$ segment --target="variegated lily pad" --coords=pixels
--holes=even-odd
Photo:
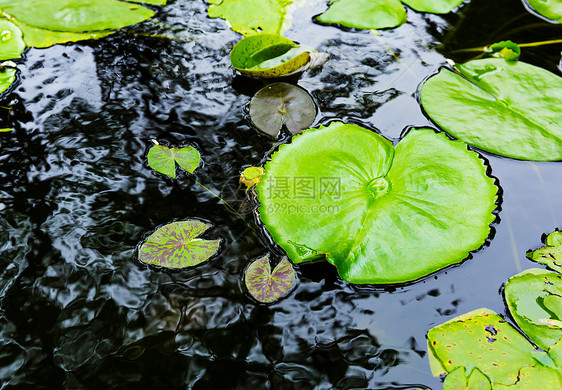
[[[271,303],[285,296],[291,289],[295,282],[295,272],[290,261],[285,257],[282,259],[272,273],[268,254],[256,260],[247,268],[245,276],[245,284],[250,294],[258,301],[262,303]]]
[[[191,146],[183,147],[175,147],[169,148],[163,145],[156,144],[151,148],[148,154],[148,163],[151,168],[158,172],[173,178],[176,177],[175,166],[176,162],[181,168],[192,174],[200,164],[201,158],[199,151]]]
[[[219,248],[221,239],[208,240],[199,238],[199,236],[212,226],[198,220],[186,220],[171,223],[163,226],[154,232],[141,246],[139,250],[139,260],[144,263],[166,268],[177,269],[194,266],[204,262],[216,253]]]

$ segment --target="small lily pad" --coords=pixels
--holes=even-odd
[[[437,74],[426,80],[421,89],[420,98],[422,106],[431,119],[444,130],[453,136],[483,150],[503,156],[522,160],[553,161],[562,160],[562,82],[562,78],[544,69],[518,61],[507,61],[503,59],[488,58],[470,61],[461,65],[456,65],[455,71],[444,68]]]
[[[519,326],[530,338],[536,344],[545,351],[562,339],[562,328],[560,320],[562,319],[562,275],[557,273],[541,269],[529,269],[508,279],[505,289],[505,298],[511,314]]]
[[[458,367],[448,374],[443,384],[443,390],[493,390],[489,379],[478,368],[474,368],[468,377],[466,375],[466,371],[465,367]]]
[[[155,231],[141,246],[139,250],[139,260],[144,263],[166,268],[176,269],[194,266],[206,261],[218,251],[221,239],[209,240],[197,238],[212,226],[197,220],[185,220],[171,223],[164,226]]]
[[[274,137],[278,136],[284,123],[288,130],[293,134],[301,133],[305,129],[312,125],[316,116],[316,107],[314,102],[310,95],[303,89],[297,86],[286,83],[273,83],[265,87],[258,91],[251,101],[249,111],[251,120],[258,129]]]
[[[246,270],[245,277],[245,283],[249,293],[258,301],[262,303],[271,303],[283,297],[290,291],[294,284],[296,279],[295,272],[290,261],[285,256],[278,264],[272,272],[268,254],[256,260],[250,264]]]
[[[6,20],[0,20],[0,61],[20,58],[23,51],[27,46],[23,40],[21,30],[14,24]]]
[[[488,47],[488,55],[492,57],[500,58],[504,58],[505,60],[512,61],[517,59],[521,54],[521,50],[519,46],[515,43],[509,40],[503,41],[493,44]]]
[[[240,177],[239,182],[246,186],[246,192],[253,186],[258,183],[262,181],[262,177],[265,173],[265,170],[261,167],[248,167],[241,173]]]
[[[543,264],[556,271],[562,274],[562,232],[558,231],[554,231],[546,237],[544,243],[547,245],[534,251],[527,252],[526,256],[533,261]]]
[[[244,38],[235,45],[230,54],[230,60],[233,67],[241,73],[248,76],[259,78],[272,78],[284,76],[297,72],[301,68],[305,67],[310,60],[310,50],[302,47],[289,39],[276,34],[261,33]]]
[[[163,145],[153,145],[148,154],[148,163],[151,168],[158,172],[173,178],[176,178],[175,166],[176,162],[183,169],[192,174],[199,165],[201,160],[200,154],[198,150],[191,146],[183,147],[175,147],[169,148]]]

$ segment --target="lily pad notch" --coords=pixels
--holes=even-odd
[[[491,225],[496,219],[498,189],[493,178],[487,175],[488,165],[476,152],[469,150],[464,142],[450,139],[447,135],[428,128],[412,128],[396,146],[380,135],[357,125],[333,122],[326,126],[308,130],[294,137],[291,144],[282,144],[265,165],[265,174],[256,187],[260,205],[259,216],[275,242],[282,247],[295,264],[323,259],[336,266],[342,279],[355,284],[391,284],[411,282],[451,265],[460,263],[485,244],[492,233]]]

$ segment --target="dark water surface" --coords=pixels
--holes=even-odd
[[[16,132],[0,135],[0,375],[1,388],[48,389],[186,389],[373,389],[442,388],[440,378],[432,378],[427,360],[424,335],[432,327],[470,310],[485,307],[506,314],[500,288],[508,277],[536,265],[525,259],[525,251],[539,246],[541,235],[560,227],[562,212],[562,164],[516,161],[485,154],[504,193],[494,238],[468,261],[407,286],[380,289],[352,286],[340,280],[331,265],[319,264],[298,267],[298,285],[288,298],[269,306],[256,305],[245,292],[241,275],[248,262],[272,249],[264,235],[258,234],[183,172],[175,181],[154,173],[145,162],[151,138],[174,145],[195,145],[205,160],[194,176],[238,209],[246,196],[237,179],[244,166],[260,164],[279,142],[262,135],[249,124],[246,107],[252,94],[263,84],[235,77],[227,54],[241,36],[229,30],[222,20],[207,19],[205,1],[171,0],[152,21],[102,40],[29,50],[21,63],[21,82],[2,104],[14,104],[8,123]],[[406,126],[431,126],[415,99],[419,83],[448,59],[467,60],[452,51],[508,39],[523,42],[560,38],[562,29],[529,14],[518,0],[473,0],[448,16],[408,13],[409,24],[376,35],[367,31],[348,31],[312,23],[310,17],[323,11],[327,5],[306,1],[285,36],[330,54],[331,59],[323,68],[304,75],[297,83],[312,94],[320,109],[316,125],[335,118],[361,123],[396,141]],[[220,255],[201,266],[177,272],[160,272],[138,264],[135,258],[136,245],[160,224],[195,216],[212,222],[211,236],[224,238]],[[524,49],[523,60],[559,73],[561,45]],[[176,40],[147,37],[138,33],[163,34],[180,38]]]

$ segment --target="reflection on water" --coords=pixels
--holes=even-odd
[[[22,64],[21,84],[8,99],[14,103],[11,124],[17,131],[1,135],[0,178],[0,338],[0,380],[7,388],[32,385],[36,388],[231,388],[320,389],[339,388],[402,389],[422,385],[440,389],[440,379],[431,377],[425,350],[425,332],[453,316],[484,306],[505,314],[499,288],[509,276],[534,265],[524,258],[525,250],[539,246],[541,234],[560,226],[562,169],[559,163],[528,163],[486,155],[503,190],[500,218],[493,241],[470,260],[411,285],[377,290],[349,285],[339,279],[330,264],[299,266],[299,283],[289,297],[271,306],[258,306],[245,294],[241,275],[248,262],[270,250],[267,238],[258,234],[182,172],[175,181],[156,175],[145,162],[151,138],[177,145],[194,145],[201,151],[203,162],[195,177],[237,208],[245,201],[245,189],[238,184],[238,176],[245,166],[259,164],[277,143],[250,126],[245,105],[262,84],[233,77],[227,53],[240,36],[226,29],[223,21],[206,19],[204,1],[177,1],[164,8],[157,20],[175,31],[148,22],[136,30],[178,36],[181,40],[156,39],[124,32],[100,41],[29,50]],[[409,12],[407,25],[376,35],[370,32],[352,32],[310,23],[310,17],[321,12],[326,5],[305,6],[286,36],[330,54],[331,60],[323,68],[304,75],[298,84],[310,92],[319,106],[321,123],[336,117],[379,129],[386,137],[397,139],[406,125],[429,126],[416,101],[418,83],[434,71],[454,49],[490,44],[488,21],[469,23],[480,8],[512,27],[514,21],[540,23],[515,2],[506,14],[490,11],[482,1],[473,0],[458,15],[436,16]],[[160,224],[193,216],[212,221],[214,234],[224,239],[220,255],[197,268],[176,272],[154,271],[135,260],[136,245]],[[525,60],[552,68],[559,62],[558,51],[533,49]]]

